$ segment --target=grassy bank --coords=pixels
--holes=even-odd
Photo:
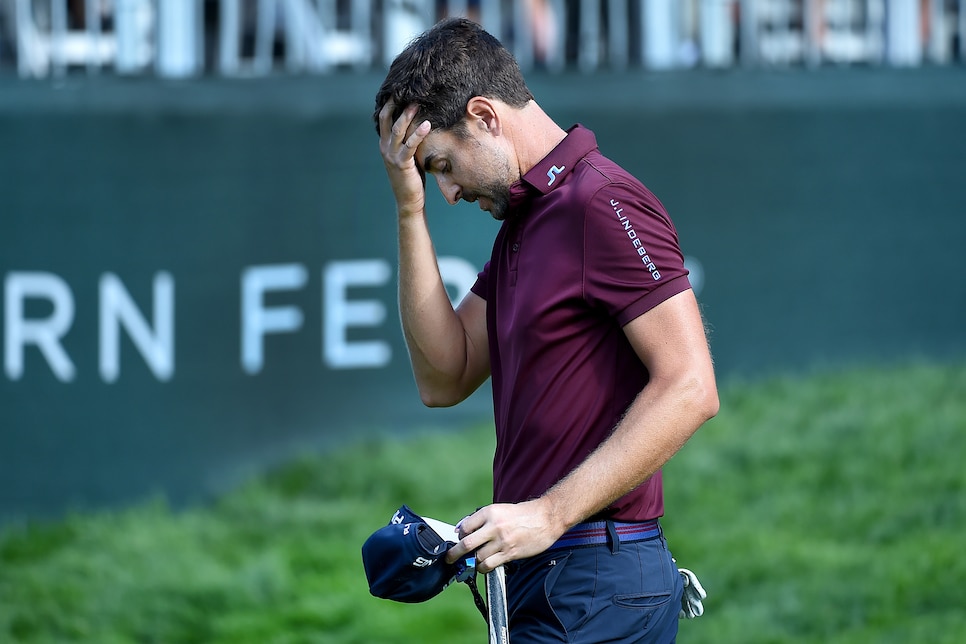
[[[722,412],[665,468],[668,515],[663,523],[679,563],[696,571],[710,593],[704,617],[682,624],[681,642],[966,642],[966,559],[961,554],[966,525],[966,365],[866,369],[728,385],[722,389]],[[174,513],[160,500],[118,512],[71,516],[55,523],[12,525],[0,530],[0,642],[313,642],[340,643],[419,642],[456,644],[486,641],[485,627],[466,588],[458,584],[422,606],[396,604],[369,597],[359,555],[360,545],[402,502],[427,515],[453,521],[489,499],[492,429],[483,426],[449,434],[367,443],[334,454],[307,457],[254,481],[210,506]]]

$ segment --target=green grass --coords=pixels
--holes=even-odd
[[[723,386],[721,411],[666,468],[667,533],[680,565],[695,569],[710,594],[703,618],[682,623],[679,641],[724,643],[813,642],[966,642],[966,422],[966,364],[847,370]],[[333,454],[308,456],[256,480],[210,506],[175,512],[158,500],[117,512],[69,516],[61,521],[7,526],[0,533],[0,642],[189,642],[476,643],[485,641],[486,630],[466,588],[457,584],[426,604],[404,606],[368,595],[360,557],[360,544],[404,502],[423,514],[454,521],[489,498],[492,433],[488,426],[463,431],[365,443]]]

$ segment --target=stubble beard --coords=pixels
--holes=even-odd
[[[496,221],[502,221],[506,218],[510,204],[510,192],[509,187],[498,182],[493,182],[482,186],[478,190],[463,195],[463,200],[471,202],[477,202],[482,198],[488,201],[489,205],[486,209]]]
[[[498,221],[503,221],[507,216],[510,204],[510,192],[508,187],[501,185],[491,187],[491,193],[488,197],[492,205],[490,211],[491,216]]]
[[[496,167],[492,180],[481,182],[479,189],[466,196],[470,196],[472,201],[477,201],[481,196],[490,202],[487,209],[495,220],[502,221],[508,216],[510,208],[510,188],[512,181],[510,164],[504,155],[498,153],[492,161],[492,167]]]

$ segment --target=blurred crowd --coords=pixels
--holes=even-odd
[[[477,21],[507,44],[524,68],[542,67],[555,71],[576,67],[586,71],[632,65],[657,69],[701,66],[859,64],[911,65],[960,63],[964,60],[962,35],[966,30],[966,0],[0,0],[0,69],[14,69],[25,78],[104,69],[126,74],[157,73],[171,77],[205,74],[254,75],[279,72],[324,72],[342,67],[365,68],[387,65],[408,40],[444,16],[465,15]]]

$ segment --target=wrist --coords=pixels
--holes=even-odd
[[[422,221],[425,217],[425,211],[423,202],[415,202],[407,204],[397,203],[397,216],[400,222],[413,221]]]
[[[560,503],[558,503],[552,490],[536,500],[541,505],[545,523],[548,529],[555,539],[560,537],[579,521],[570,522]]]

